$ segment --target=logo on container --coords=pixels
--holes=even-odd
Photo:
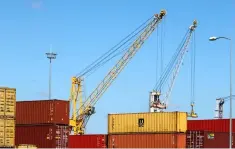
[[[138,126],[140,127],[144,127],[144,118],[139,118],[138,121]]]
[[[214,133],[208,133],[207,138],[210,139],[214,139]]]

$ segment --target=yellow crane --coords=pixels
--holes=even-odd
[[[94,106],[99,99],[112,83],[115,79],[128,63],[135,55],[137,52],[141,47],[145,41],[151,34],[156,28],[166,14],[166,10],[162,10],[159,14],[156,14],[149,19],[147,24],[140,33],[136,40],[134,41],[121,58],[109,72],[92,93],[83,101],[82,91],[83,77],[82,75],[78,77],[72,77],[72,84],[70,96],[70,101],[72,104],[72,115],[70,121],[70,126],[72,127],[72,131],[75,135],[84,134],[86,125],[91,115],[95,113],[95,109]],[[77,103],[79,100],[79,107],[77,107]]]
[[[158,81],[156,85],[154,90],[150,93],[150,112],[160,112],[167,108],[169,104],[169,98],[171,94],[175,80],[179,72],[180,68],[181,64],[182,66],[184,56],[187,52],[188,47],[193,34],[197,26],[197,22],[195,19],[192,24],[189,28],[184,37],[179,47],[176,51],[171,60],[168,64],[166,68]],[[164,97],[160,101],[160,95],[161,97],[162,93],[161,91],[170,76],[171,76],[168,88],[167,87],[167,92],[166,92]],[[197,117],[197,113],[194,112],[194,103],[192,100],[191,105],[191,111],[188,113],[188,117],[196,118]],[[194,64],[192,64],[192,83],[194,80]],[[192,86],[192,92],[194,92],[194,86],[193,88]],[[194,62],[194,59],[192,59],[192,62]],[[194,93],[193,94],[192,96],[194,96]],[[194,85],[194,83],[191,84]],[[190,97],[193,98],[195,97]]]

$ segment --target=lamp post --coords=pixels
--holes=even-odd
[[[214,41],[220,39],[225,39],[230,41],[230,113],[229,118],[230,116],[230,129],[229,133],[230,131],[229,136],[229,147],[232,148],[232,40],[230,38],[224,37],[210,37],[209,39],[210,41]]]
[[[52,63],[52,59],[56,59],[57,54],[52,52],[51,53],[51,49],[50,47],[50,52],[45,54],[47,55],[47,57],[50,61],[49,74],[49,100],[51,100],[51,75]]]

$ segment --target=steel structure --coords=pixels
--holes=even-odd
[[[147,39],[156,28],[166,14],[166,10],[162,10],[159,14],[155,14],[150,20],[148,24],[144,27],[141,33],[138,37],[131,45],[127,50],[125,54],[122,57],[109,72],[93,92],[83,101],[82,90],[83,75],[82,75],[78,77],[72,77],[72,84],[70,96],[70,100],[72,104],[72,116],[70,120],[70,125],[72,128],[73,133],[76,135],[85,133],[85,128],[88,121],[91,115],[95,114],[95,107],[94,107],[96,103],[101,97],[105,91],[109,88],[112,83],[129,62],[135,55]],[[77,109],[77,101],[79,101],[79,106]]]
[[[197,22],[198,21],[194,20],[192,25],[189,28],[182,42],[182,43],[173,56],[171,60],[168,64],[165,70],[161,76],[159,81],[157,83],[155,89],[151,92],[150,93],[150,112],[161,112],[165,109],[167,109],[170,95],[172,91],[175,80],[179,72],[180,68],[181,64],[182,65],[184,57],[187,51],[190,41],[192,37],[193,31],[194,33],[196,26],[197,28]],[[170,75],[171,75],[171,80],[170,78],[169,86],[165,95],[162,100],[160,99],[161,93],[161,91],[163,87],[166,83]],[[192,102],[191,104],[192,108],[190,114],[189,112],[188,117],[193,117],[193,118],[197,117],[197,115],[194,111],[193,106],[194,108],[194,103]]]
[[[216,104],[215,113],[215,117],[213,118],[218,119],[223,119],[224,106],[223,108],[224,103],[230,100],[230,96],[226,96],[228,97],[221,97],[216,99]],[[235,96],[235,95],[232,95],[233,100]]]

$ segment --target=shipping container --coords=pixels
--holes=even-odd
[[[32,124],[63,124],[68,125],[69,123],[69,101],[59,100],[55,99],[53,100],[49,100],[29,101],[17,101],[16,104],[17,113],[16,114],[16,124],[27,124],[25,125]]]
[[[101,134],[94,134],[90,135],[70,135],[69,138],[69,143],[68,148],[107,148],[107,135]]]
[[[188,120],[187,125],[188,130],[205,130],[215,132],[229,132],[229,119],[207,119],[203,120]],[[234,134],[235,132],[235,119],[232,120],[233,125],[232,127]]]
[[[0,87],[0,116],[3,117],[15,118],[16,100],[16,89],[14,88]]]
[[[0,147],[14,147],[15,145],[15,120],[13,119],[7,119],[3,118],[5,119],[0,119]]]
[[[38,147],[39,148],[64,148],[68,147],[68,146],[69,126],[57,125],[30,125],[26,126],[20,125],[21,126],[16,125],[16,139],[15,141],[17,146],[21,144],[32,144]]]
[[[130,113],[118,114],[109,114],[108,117],[108,133],[111,134],[132,133],[158,133],[165,132],[169,133],[180,132],[186,132],[187,128],[187,113],[185,112],[159,112],[155,113],[134,113],[128,114]]]
[[[150,134],[152,133],[145,134],[141,133],[139,134],[109,134],[108,137],[108,148],[186,148],[186,133],[172,133],[174,134],[168,133],[160,133]]]
[[[202,131],[187,131],[186,147],[189,148],[229,148],[229,133],[222,132],[218,132]],[[233,144],[232,147],[234,148],[235,146],[234,142]],[[233,136],[233,143],[234,141],[235,141]],[[235,134],[232,135],[234,136]]]

